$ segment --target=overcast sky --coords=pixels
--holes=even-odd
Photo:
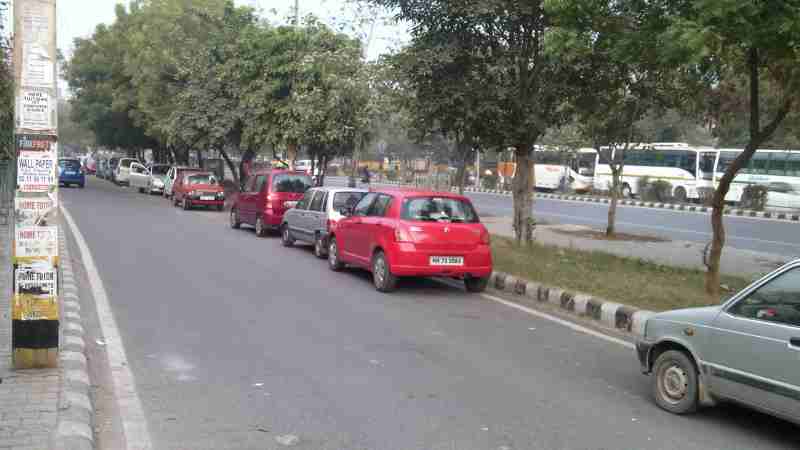
[[[114,8],[117,3],[127,3],[126,1],[112,0],[58,0],[58,46],[67,56],[71,55],[74,38],[90,36],[98,23],[111,23],[114,19]],[[355,7],[346,0],[300,0],[300,15],[314,14],[328,24],[334,26],[344,23],[351,23],[356,14]],[[384,24],[380,20],[374,31],[369,51],[370,59],[393,48],[405,39],[406,33],[404,27]],[[238,5],[250,5],[261,11],[263,16],[272,21],[283,20],[293,12],[294,0],[235,0]],[[368,35],[369,26],[363,26],[361,35]]]

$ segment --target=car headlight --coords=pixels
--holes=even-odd
[[[224,199],[224,192],[218,192],[217,194],[217,198],[220,199]]]

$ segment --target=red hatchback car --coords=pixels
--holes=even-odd
[[[220,211],[223,209],[225,198],[224,189],[213,174],[209,172],[185,172],[180,175],[173,187],[173,204],[176,206],[182,206],[186,211],[196,206],[205,206],[211,208],[215,208]]]
[[[230,218],[230,224],[232,228],[239,228],[243,223],[254,226],[258,237],[264,237],[269,230],[275,231],[280,228],[285,211],[294,206],[297,202],[312,185],[312,179],[305,172],[277,169],[267,169],[257,171],[250,175],[243,192],[239,195],[231,209]]]
[[[492,270],[492,261],[489,233],[480,220],[471,203],[466,197],[449,193],[398,189],[370,191],[352,210],[342,211],[347,217],[340,221],[329,241],[329,267],[336,272],[348,264],[371,270],[376,289],[384,293],[393,290],[399,277],[414,276],[462,278],[468,291],[481,292],[486,289]]]

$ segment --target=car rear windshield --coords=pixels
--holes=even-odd
[[[60,160],[59,162],[59,166],[64,169],[78,170],[81,166],[80,162],[76,160]]]
[[[152,172],[150,172],[154,175],[166,175],[170,168],[170,166],[166,165],[156,165],[152,167]]]
[[[285,173],[283,174],[278,174],[273,177],[273,188],[274,192],[293,193],[303,193],[311,187],[312,183],[310,177],[306,175]]]
[[[351,208],[355,206],[362,198],[366,194],[363,192],[339,192],[334,195],[332,207],[334,211],[338,211],[345,207]]]
[[[460,199],[444,197],[417,197],[404,200],[401,216],[402,219],[416,221],[441,221],[454,222],[475,223],[479,222],[478,216],[471,204],[468,202]]]
[[[186,177],[187,183],[188,185],[197,184],[216,184],[217,182],[215,177],[211,174],[193,174],[195,175],[190,175]]]

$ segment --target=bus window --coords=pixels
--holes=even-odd
[[[797,177],[800,176],[800,153],[793,152],[788,154],[788,158],[786,168],[786,176],[793,176]]]
[[[770,153],[771,157],[769,163],[769,168],[767,173],[770,175],[783,176],[786,174],[786,161],[788,154],[783,152],[774,152]]]
[[[593,176],[595,171],[596,158],[596,154],[588,153],[582,153],[578,155],[578,168],[577,172],[582,175],[589,176]]]
[[[720,152],[719,160],[716,171],[718,173],[722,173],[726,172],[728,168],[739,154],[736,152]],[[746,167],[741,170],[742,173],[749,173]]]
[[[769,161],[769,153],[760,152],[756,152],[751,159],[751,163],[747,167],[752,171],[749,173],[758,174],[767,174],[767,170]]]
[[[681,167],[689,172],[694,176],[698,175],[696,170],[697,164],[697,153],[693,152],[685,152],[681,160]]]
[[[701,173],[703,178],[708,180],[712,179],[712,175],[714,171],[714,167],[716,156],[716,154],[712,152],[702,152],[700,158],[699,169]]]

